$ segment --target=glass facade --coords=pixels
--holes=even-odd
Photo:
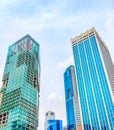
[[[114,119],[113,121],[114,116],[114,112],[113,105],[114,107],[112,96],[112,92],[110,89],[110,85],[108,81],[108,77],[106,75],[106,68],[103,63],[104,63],[104,61],[100,48],[99,44],[103,44],[106,49],[105,44],[100,41],[102,40],[97,38],[98,35],[94,29],[93,28],[91,32],[89,31],[85,33],[87,34],[82,34],[82,38],[75,40],[72,42],[73,46],[73,50],[75,63],[76,71],[76,77],[78,92],[80,99],[81,111],[82,115],[83,123],[84,130],[113,130],[114,128]]]
[[[75,70],[73,65],[72,65],[70,66],[66,69],[66,70],[64,74],[64,79],[65,95],[66,106],[67,122],[68,130],[76,130],[77,127],[80,127],[80,130],[81,130],[81,121],[80,112],[78,98],[77,89],[75,77]]]
[[[62,121],[60,120],[48,120],[47,122],[48,126],[47,124],[47,130],[63,130],[62,125]]]
[[[38,122],[38,118],[39,98],[39,85],[40,71],[39,52],[39,45],[31,36],[27,35],[26,36],[16,42],[9,47],[8,52],[7,58],[3,75],[3,80],[2,78],[3,83],[2,87],[0,91],[0,130],[37,130]]]

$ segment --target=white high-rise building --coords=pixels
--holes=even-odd
[[[47,113],[46,111],[45,118],[45,123],[44,130],[46,130],[47,126],[47,121],[50,120],[55,120],[55,112],[49,111]]]

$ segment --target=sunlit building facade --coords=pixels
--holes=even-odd
[[[26,36],[22,38],[10,46],[8,50],[7,58],[4,71],[2,80],[3,84],[1,89],[0,92],[0,130],[37,130],[38,122],[39,99],[39,91],[40,85],[39,87],[40,81],[40,69],[39,50],[39,45],[30,35],[26,35]]]
[[[111,59],[110,54],[108,49],[94,28],[93,28],[72,39],[72,45],[73,49],[76,73],[76,79],[78,94],[79,95],[81,112],[83,124],[83,129],[86,130],[113,130],[114,128],[114,96],[113,98],[114,92],[114,67]]]
[[[75,73],[75,69],[73,65],[69,66],[65,71],[64,76],[64,81],[65,95],[66,107],[67,123],[68,130],[82,130],[81,118],[80,114],[79,101],[77,90],[76,82]]]

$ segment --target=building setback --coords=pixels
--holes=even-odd
[[[39,45],[30,35],[26,35],[26,36],[22,38],[13,44],[9,47],[6,62],[2,80],[3,84],[0,93],[0,130],[37,130],[38,123],[38,119],[39,99],[39,87],[40,70],[39,51]]]
[[[79,100],[77,90],[75,75],[75,69],[73,65],[69,66],[66,70],[64,74],[64,79],[65,95],[66,107],[67,123],[68,130],[82,130],[81,118],[80,113],[79,104]]]
[[[112,61],[108,49],[94,28],[93,28],[72,39],[72,44],[74,56],[75,65],[76,69],[76,80],[78,93],[79,95],[81,112],[83,124],[83,129],[86,130],[113,130],[114,128],[114,100],[114,96],[113,98],[114,92],[114,69]]]

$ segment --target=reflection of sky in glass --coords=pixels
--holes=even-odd
[[[30,35],[27,35],[21,39],[9,47],[8,54],[9,55],[13,55],[23,50],[29,50],[33,48],[33,50],[34,48],[37,53],[39,52],[37,52],[39,47],[39,46],[36,41],[33,40],[35,39],[30,39],[32,38],[28,36]]]

